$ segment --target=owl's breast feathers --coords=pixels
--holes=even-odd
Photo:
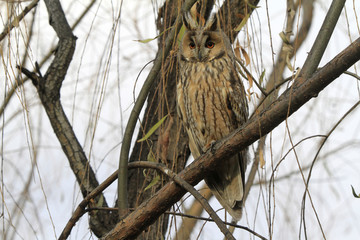
[[[180,80],[177,87],[178,101],[178,111],[181,116],[187,130],[189,137],[191,150],[195,158],[199,157],[213,142],[224,137],[244,123],[247,117],[247,109],[246,96],[241,82],[229,58],[222,58],[207,62],[183,62],[180,71]]]
[[[180,64],[180,79],[177,86],[177,103],[179,116],[181,118],[189,136],[189,146],[194,158],[197,158],[210,147],[213,142],[224,137],[234,130],[242,125],[246,121],[248,114],[248,109],[244,87],[239,77],[232,60],[228,55],[224,55],[224,57],[205,62],[192,62],[179,58]],[[212,174],[206,177],[205,180],[212,192],[233,218],[239,220],[242,213],[242,209],[244,189],[244,177],[247,159],[247,149],[225,161],[217,167]]]
[[[177,87],[177,99],[178,113],[188,133],[190,150],[196,159],[210,147],[213,142],[224,137],[244,123],[248,115],[248,110],[245,91],[236,69],[236,63],[229,39],[221,30],[216,17],[209,18],[203,26],[193,20],[190,13],[184,16],[183,20],[186,31],[180,44],[178,57],[180,70],[179,79]],[[242,214],[245,172],[247,159],[247,149],[243,149],[239,153],[220,163],[204,179],[211,190],[221,204],[235,219],[239,220]]]
[[[242,125],[246,121],[248,114],[248,110],[245,91],[242,83],[230,58],[225,57],[206,62],[192,62],[180,60],[180,79],[177,86],[178,113],[187,131],[189,138],[189,146],[194,158],[197,158],[210,147],[213,142],[224,137],[234,130]],[[236,155],[223,162],[217,167],[212,174],[205,178],[206,183],[219,201],[232,216],[239,221],[242,213],[242,209],[244,188],[244,177],[247,159],[246,149]]]

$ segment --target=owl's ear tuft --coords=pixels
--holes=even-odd
[[[217,31],[218,29],[218,19],[216,15],[215,14],[211,16],[210,16],[205,25],[204,30],[209,31]]]
[[[197,29],[198,25],[192,17],[190,12],[188,12],[183,15],[183,22],[187,30],[193,30]]]

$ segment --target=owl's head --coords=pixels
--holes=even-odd
[[[223,32],[219,29],[218,24],[217,18],[214,16],[210,17],[205,24],[201,25],[192,18],[190,13],[184,14],[183,20],[186,31],[181,42],[180,47],[179,56],[181,60],[193,62],[207,62],[223,57],[230,44],[227,38]]]

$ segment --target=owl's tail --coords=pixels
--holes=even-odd
[[[247,162],[247,155],[246,150],[236,155],[227,161],[224,161],[214,173],[207,177],[205,181],[212,192],[218,200],[228,213],[232,216],[234,220],[239,221],[242,215],[242,209],[244,192],[245,186],[245,173]]]

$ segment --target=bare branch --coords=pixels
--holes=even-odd
[[[308,56],[304,64],[300,75],[303,75],[304,78],[309,78],[315,71],[317,69],[324,52],[327,46],[334,29],[338,20],[346,0],[333,0],[333,1],[323,22],[323,24]]]
[[[28,77],[32,79],[34,84],[37,89],[40,99],[44,107],[54,131],[68,160],[72,170],[75,174],[83,196],[84,197],[99,185],[95,175],[79,142],[76,137],[71,125],[68,120],[60,101],[60,89],[64,80],[75,50],[76,38],[73,34],[60,4],[59,0],[44,0],[49,14],[49,21],[56,33],[59,39],[58,46],[53,60],[43,77],[42,77],[25,69],[21,69]],[[90,227],[97,236],[102,236],[113,226],[113,219],[111,215],[103,215],[96,213],[90,215]],[[94,199],[94,205],[99,206],[108,207],[103,194]]]
[[[97,187],[83,199],[73,213],[70,219],[67,223],[58,239],[60,240],[64,240],[68,238],[72,229],[75,225],[78,220],[87,212],[86,207],[92,199],[93,199],[100,194],[110,185],[116,180],[118,175],[118,171],[113,172],[108,178]]]
[[[12,29],[19,24],[19,23],[26,15],[28,13],[34,8],[36,7],[39,1],[40,0],[35,0],[32,2],[27,6],[24,9],[19,15],[15,16],[13,21],[4,26],[4,29],[2,33],[0,33],[0,41],[1,41],[5,38],[7,34],[9,34]]]

